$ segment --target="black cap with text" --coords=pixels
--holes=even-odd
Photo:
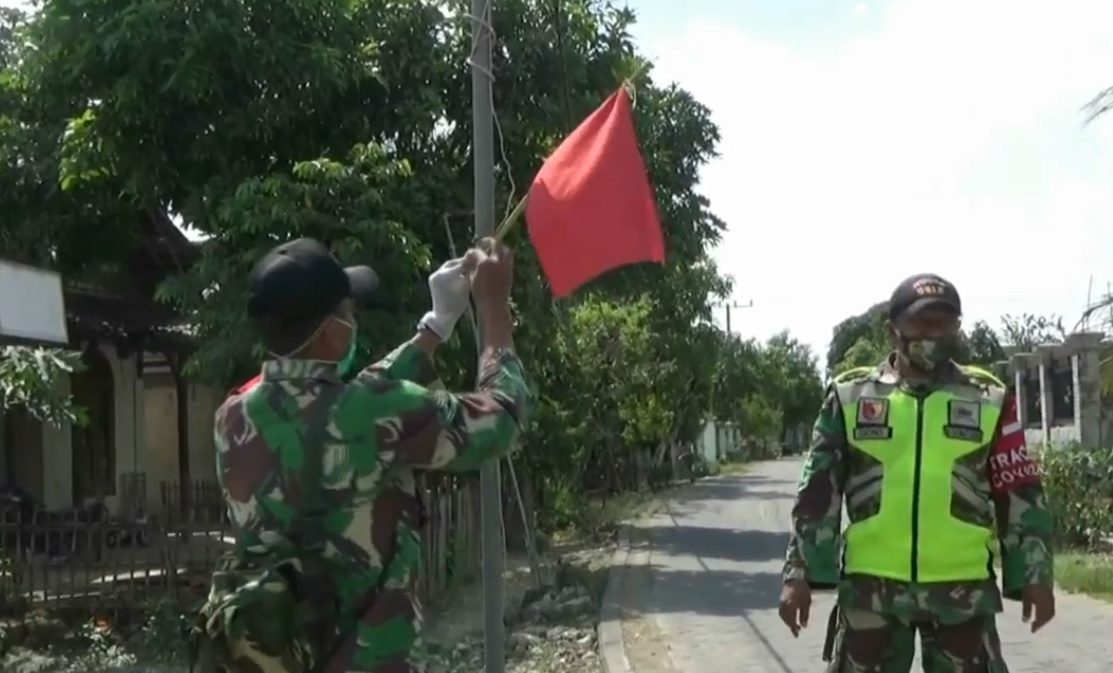
[[[892,293],[889,304],[889,319],[894,320],[907,313],[915,313],[926,308],[940,308],[951,311],[958,315],[962,314],[961,299],[953,284],[939,276],[934,274],[917,274],[902,281]]]

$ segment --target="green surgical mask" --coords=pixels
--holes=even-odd
[[[350,337],[349,344],[345,353],[337,363],[337,367],[338,375],[343,378],[349,375],[354,367],[357,353],[357,330],[354,324],[348,323],[344,321],[338,321],[350,328]]]

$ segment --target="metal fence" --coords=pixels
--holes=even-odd
[[[194,481],[184,486],[174,481],[160,484],[159,508],[153,513],[125,518],[111,516],[103,505],[62,512],[0,504],[0,617],[21,615],[36,610],[69,611],[98,615],[148,609],[153,603],[168,599],[181,606],[206,595],[213,564],[232,542],[219,487],[213,481]],[[477,573],[479,561],[478,483],[476,479],[440,476],[418,481],[428,518],[423,532],[423,566],[418,590],[427,597]]]

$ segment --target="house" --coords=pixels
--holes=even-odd
[[[121,267],[90,275],[96,280],[65,281],[63,293],[71,349],[79,351],[85,368],[61,383],[77,404],[87,410],[89,422],[80,428],[67,423],[57,427],[39,422],[22,409],[0,410],[0,484],[14,484],[43,502],[48,509],[61,509],[101,501],[115,514],[157,510],[163,505],[161,484],[187,484],[214,477],[213,414],[224,394],[219,390],[184,380],[180,370],[190,351],[191,340],[178,315],[153,299],[156,287],[168,275],[191,264],[197,250],[165,216],[143,224],[139,243]]]

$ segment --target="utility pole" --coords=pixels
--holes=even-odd
[[[732,334],[732,324],[731,320],[732,316],[731,312],[732,308],[743,309],[753,307],[753,301],[751,300],[744,304],[737,302],[726,302],[720,305],[725,308],[726,318],[726,330],[727,334]]]
[[[732,334],[732,316],[731,311],[736,308],[741,309],[753,307],[753,301],[751,300],[744,304],[736,301],[729,301],[716,305],[716,306],[725,308],[726,318],[726,332],[728,336]],[[712,407],[712,418],[715,419],[714,412],[717,402],[713,391],[712,393],[711,403]],[[718,430],[716,430],[716,451],[718,454]]]
[[[476,239],[492,235],[495,228],[494,166],[494,142],[491,63],[492,57],[491,0],[471,0],[472,52],[470,62],[472,73],[474,203]],[[481,471],[480,490],[482,583],[483,587],[485,673],[503,673],[505,667],[504,598],[504,551],[500,461],[490,459]],[[482,350],[482,335],[477,335],[477,347]]]

